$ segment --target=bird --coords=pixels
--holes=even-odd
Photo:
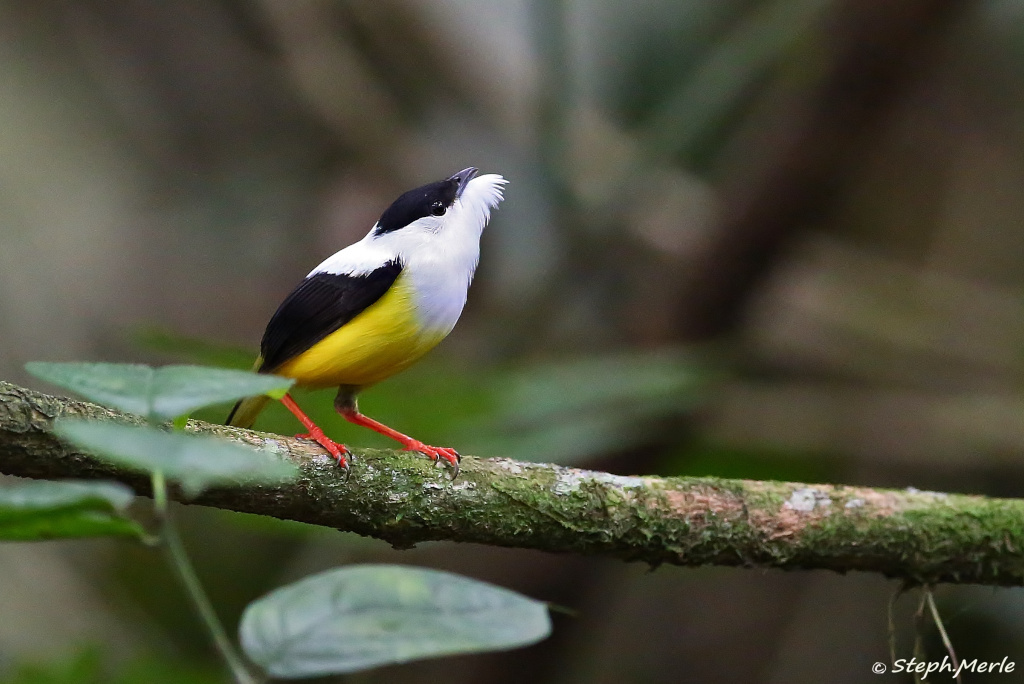
[[[441,458],[457,477],[461,456],[454,448],[427,445],[358,412],[357,393],[408,368],[441,342],[454,328],[466,304],[468,291],[479,261],[481,236],[493,211],[504,198],[505,177],[497,174],[482,174],[472,166],[441,180],[410,190],[399,196],[382,214],[363,239],[336,252],[314,268],[282,302],[267,324],[254,368],[255,372],[293,378],[296,386],[310,388],[338,387],[334,408],[346,420],[392,438],[409,450],[421,452],[437,464]],[[333,441],[304,413],[288,392],[280,400],[308,431],[295,437],[312,439],[327,450],[347,474],[351,452],[344,444]],[[271,399],[266,394],[239,400],[226,420],[227,425],[248,428]]]

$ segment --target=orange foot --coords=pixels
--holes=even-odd
[[[345,445],[340,443],[335,442],[326,436],[318,427],[308,433],[295,434],[295,438],[312,440],[316,442],[326,449],[337,461],[339,467],[343,469],[348,476],[350,469],[346,455],[351,453]]]
[[[412,438],[358,412],[353,401],[352,403],[335,404],[338,411],[345,419],[354,424],[371,429],[402,444],[405,450],[417,451],[426,455],[436,463],[442,458],[453,467],[452,478],[453,480],[459,475],[461,457],[455,449],[444,447],[434,447]]]
[[[281,399],[282,404],[307,428],[308,432],[295,436],[299,438],[312,439],[322,446],[337,460],[338,466],[344,470],[347,478],[350,474],[349,465],[345,455],[350,453],[347,447],[328,438],[320,427],[315,424],[301,409],[295,402],[289,394],[285,394]]]
[[[417,440],[410,439],[404,445],[404,450],[417,451],[424,454],[437,464],[441,458],[448,462],[453,468],[452,480],[458,476],[460,468],[461,455],[453,448],[431,446]]]

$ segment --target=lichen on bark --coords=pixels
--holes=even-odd
[[[1024,583],[1024,501],[971,496],[844,486],[707,478],[629,477],[546,464],[464,457],[457,481],[419,455],[390,450],[361,449],[349,480],[338,470],[332,458],[310,442],[190,420],[188,430],[273,449],[280,457],[299,464],[300,478],[281,487],[252,486],[214,490],[191,502],[331,527],[383,539],[400,548],[434,539],[615,557],[652,564],[705,565],[874,571],[913,584],[949,582],[1019,585]],[[134,418],[88,403],[53,397],[0,381],[0,473],[35,478],[105,478],[123,481],[143,494],[149,491],[147,477],[109,465],[58,441],[49,430],[54,418],[65,415],[137,422]]]

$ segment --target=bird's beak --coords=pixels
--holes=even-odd
[[[468,184],[478,173],[478,169],[474,167],[469,167],[451,176],[448,180],[457,182],[458,186],[456,192],[456,198],[460,198]]]

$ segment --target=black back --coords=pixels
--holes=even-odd
[[[460,182],[455,177],[425,185],[402,194],[381,216],[374,231],[375,235],[380,235],[404,228],[414,221],[432,214],[437,215],[443,214],[452,204],[456,198]]]
[[[358,276],[339,274],[317,273],[305,279],[281,304],[269,322],[261,343],[262,362],[259,371],[271,373],[290,359],[300,354],[348,322],[382,297],[395,282],[403,268],[399,261],[390,261],[370,273]]]

